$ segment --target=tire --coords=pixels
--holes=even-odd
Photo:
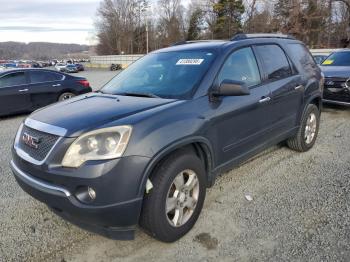
[[[320,112],[317,106],[313,104],[309,104],[306,109],[301,121],[297,134],[293,137],[287,140],[288,147],[296,151],[305,152],[311,149],[315,143],[318,134],[320,122]],[[310,119],[314,118],[314,122]],[[310,127],[309,123],[311,123],[311,129]],[[314,134],[308,137],[312,133]]]
[[[179,239],[187,233],[193,227],[199,216],[202,209],[206,193],[206,173],[202,161],[191,152],[178,151],[169,157],[164,161],[160,165],[151,176],[151,180],[153,184],[153,188],[150,193],[146,194],[144,200],[140,220],[140,225],[148,234],[157,239],[164,242],[173,242]],[[184,178],[184,192],[176,189],[181,188],[175,185],[181,185],[181,180],[180,176]],[[178,214],[182,208],[183,213],[182,220]],[[192,190],[188,190],[190,184],[195,185]],[[167,214],[166,207],[168,206],[170,211]],[[195,174],[197,180],[193,179]],[[170,208],[175,205],[174,209]],[[196,199],[198,201],[190,201]],[[174,198],[167,198],[171,196]]]
[[[63,101],[67,100],[76,96],[74,93],[68,92],[64,92],[66,93],[63,93],[59,96],[58,101]]]

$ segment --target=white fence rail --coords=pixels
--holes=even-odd
[[[311,53],[314,55],[329,55],[334,52],[342,49],[310,49]]]
[[[141,54],[138,54],[140,55],[117,55],[97,56],[92,56],[90,57],[90,61],[91,65],[99,65],[103,67],[106,67],[111,65],[112,64],[120,64],[124,67],[126,67],[137,60],[143,56],[145,55]]]

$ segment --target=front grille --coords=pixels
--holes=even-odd
[[[40,161],[44,160],[47,155],[53,147],[59,138],[59,136],[54,135],[39,131],[31,128],[24,125],[19,138],[18,145],[19,149],[20,149],[26,153],[35,160]],[[32,147],[26,144],[23,140],[23,135],[26,134],[39,139],[39,141],[37,144],[37,148]]]
[[[347,80],[348,79],[340,78],[326,78],[325,81],[325,88],[343,88],[345,83]]]
[[[324,99],[328,100],[337,101],[341,102],[350,103],[350,92],[344,92],[346,91],[335,93],[325,90],[323,95]]]
[[[350,103],[350,91],[347,87],[346,89],[345,83],[348,79],[338,78],[326,78],[325,81],[325,86],[324,93],[323,95],[324,99],[329,100],[343,102]]]

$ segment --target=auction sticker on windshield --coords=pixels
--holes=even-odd
[[[181,59],[175,64],[178,65],[201,65],[204,60],[205,59]]]
[[[325,65],[329,65],[333,64],[334,61],[332,60],[326,60],[321,64]]]

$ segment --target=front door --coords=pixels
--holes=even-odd
[[[5,115],[13,113],[22,112],[30,109],[30,100],[28,82],[27,76],[25,72],[21,71],[12,72],[4,75],[0,78],[0,115]]]
[[[268,132],[271,122],[269,116],[271,109],[271,95],[268,87],[262,84],[259,68],[255,56],[251,47],[245,47],[232,53],[225,62],[218,76],[217,83],[221,83],[224,80],[229,80],[240,81],[246,86],[250,88],[250,94],[243,96],[229,96],[221,97],[219,102],[213,103],[213,117],[211,118],[212,134],[209,135],[214,139],[213,143],[219,160],[217,164],[219,167],[247,155],[262,144],[269,139]]]

